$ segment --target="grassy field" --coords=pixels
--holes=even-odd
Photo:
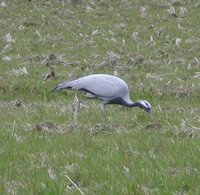
[[[109,1],[103,0],[70,0],[29,0],[0,1],[0,147],[0,194],[133,194],[171,194],[175,195],[184,194],[200,194],[200,103],[200,27],[200,5],[198,0],[175,0],[170,2],[163,0],[113,0]],[[127,109],[121,106],[110,105],[106,107],[107,119],[103,121],[100,109],[101,101],[89,100],[82,104],[76,121],[76,97],[83,99],[82,93],[70,91],[64,91],[57,93],[49,92],[53,87],[62,81],[76,78],[93,73],[105,73],[112,74],[116,73],[128,83],[132,100],[147,99],[152,105],[152,119],[148,118],[145,112],[139,109]],[[77,125],[72,129],[73,121]]]

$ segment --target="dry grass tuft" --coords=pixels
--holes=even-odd
[[[43,74],[43,80],[44,80],[55,77],[55,72],[53,67],[51,66],[49,69],[48,74],[47,72],[44,76]]]
[[[148,123],[150,124],[146,125],[146,129],[149,130],[160,130],[162,128],[161,124],[154,122],[152,123]]]
[[[28,71],[27,71],[26,67],[21,67],[23,68],[20,67],[16,69],[12,69],[10,72],[11,75],[18,76],[24,76],[28,75]]]
[[[123,127],[121,125],[109,124],[108,125],[104,124],[98,124],[92,127],[88,130],[91,134],[97,134],[102,132],[107,133],[115,132],[120,134],[121,133],[124,131]]]
[[[100,64],[96,64],[95,66],[99,68],[101,67],[105,67],[103,66],[108,67],[113,67],[117,66],[117,62],[120,58],[120,56],[111,51],[112,52],[108,52],[107,55]]]
[[[36,124],[32,126],[33,125],[28,126],[27,124],[26,128],[28,129],[35,130],[43,132],[52,133],[57,133],[61,135],[62,135],[70,131],[71,130],[71,126],[66,124],[62,125],[56,125],[51,122],[44,122],[42,123]]]

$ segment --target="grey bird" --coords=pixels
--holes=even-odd
[[[102,100],[105,105],[110,104],[116,104],[123,105],[129,107],[138,107],[142,109],[148,113],[150,116],[151,112],[151,105],[148,101],[144,100],[139,100],[134,102],[130,100],[129,91],[129,90],[128,86],[126,82],[120,78],[112,75],[104,74],[92,74],[94,75],[90,75],[79,78],[75,80],[63,82],[56,86],[53,90],[54,91],[65,89],[73,89],[82,91],[88,93],[94,97],[98,99]]]

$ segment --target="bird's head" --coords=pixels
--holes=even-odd
[[[137,103],[139,107],[145,111],[150,115],[151,115],[151,108],[152,108],[150,103],[148,101],[144,100],[139,100],[135,103]]]

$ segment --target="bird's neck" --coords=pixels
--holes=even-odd
[[[106,103],[107,104],[118,104],[123,105],[129,107],[141,107],[141,104],[140,103],[136,101],[136,102],[131,101],[129,98],[125,99],[120,98],[117,98],[113,99]]]
[[[130,100],[128,101],[124,101],[124,105],[128,107],[139,107],[142,105],[140,103],[136,101],[137,102],[133,102]]]

